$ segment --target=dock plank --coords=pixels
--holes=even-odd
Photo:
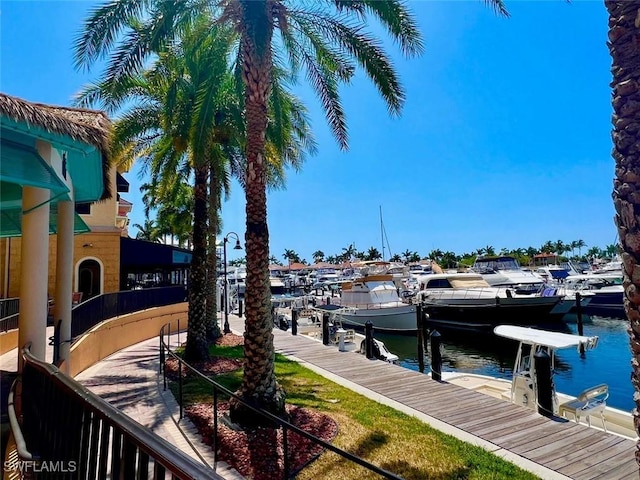
[[[635,459],[636,443],[632,441],[583,426],[544,417],[531,410],[456,385],[436,381],[419,372],[381,361],[369,360],[362,355],[338,351],[337,346],[326,346],[301,335],[295,336],[280,330],[274,330],[274,344],[277,352],[295,357],[304,364],[313,365],[415,410],[484,439],[523,458],[577,480],[615,480],[631,478],[640,479]],[[230,321],[234,329],[242,331],[244,322],[231,315]]]

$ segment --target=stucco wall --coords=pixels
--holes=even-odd
[[[18,330],[17,329],[13,330],[10,330],[6,332],[0,333],[0,356],[12,350],[17,348],[18,342]]]
[[[110,227],[115,228],[115,221],[117,214],[116,172],[116,168],[112,166],[110,173],[110,186],[112,194],[112,198],[92,203],[90,209],[90,214],[87,215],[83,214],[80,216],[88,226],[93,227],[97,226],[102,227]]]
[[[158,338],[161,327],[165,324],[171,323],[171,330],[175,331],[178,327],[179,320],[181,330],[186,329],[188,324],[188,302],[168,306],[152,308],[147,310],[126,315],[103,322],[86,334],[72,346],[70,354],[70,368],[69,375],[74,377],[97,362],[126,347],[151,338]]]
[[[101,293],[108,293],[120,291],[120,231],[114,230],[109,232],[93,232],[74,236],[74,255],[73,290],[77,291],[77,283],[78,263],[85,258],[96,258],[103,267],[102,276],[103,280]],[[9,279],[8,298],[18,297],[20,285],[21,237],[10,238]],[[57,235],[49,235],[48,288],[49,295],[53,296],[55,289],[56,255]],[[6,250],[9,240],[5,238],[0,241],[0,252],[2,252],[0,259],[0,297],[4,294],[6,255]]]

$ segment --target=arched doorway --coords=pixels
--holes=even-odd
[[[82,301],[86,300],[101,293],[101,266],[98,261],[91,259],[86,259],[81,262],[78,268],[78,291],[82,292]]]

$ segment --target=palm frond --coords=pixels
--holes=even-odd
[[[376,17],[387,30],[391,37],[400,47],[403,53],[408,56],[416,56],[422,53],[423,49],[422,37],[415,18],[408,8],[406,2],[399,0],[354,0],[350,1],[344,0],[334,0],[335,4],[339,11],[343,10],[356,12],[361,19],[365,21],[367,12]],[[502,3],[502,0],[484,0],[489,2]]]
[[[91,10],[89,17],[84,23],[81,29],[81,33],[74,39],[74,68],[89,70],[89,65],[102,58],[112,49],[122,30],[129,25],[129,18],[141,16],[153,0],[113,0]]]

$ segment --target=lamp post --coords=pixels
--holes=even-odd
[[[234,232],[230,232],[223,238],[223,258],[224,280],[224,322],[223,331],[225,334],[231,332],[229,324],[228,315],[229,306],[228,305],[229,301],[228,292],[227,267],[227,260],[226,245],[229,240],[229,236],[234,236],[236,240],[236,244],[234,247],[235,250],[240,250],[242,249],[238,235]]]

